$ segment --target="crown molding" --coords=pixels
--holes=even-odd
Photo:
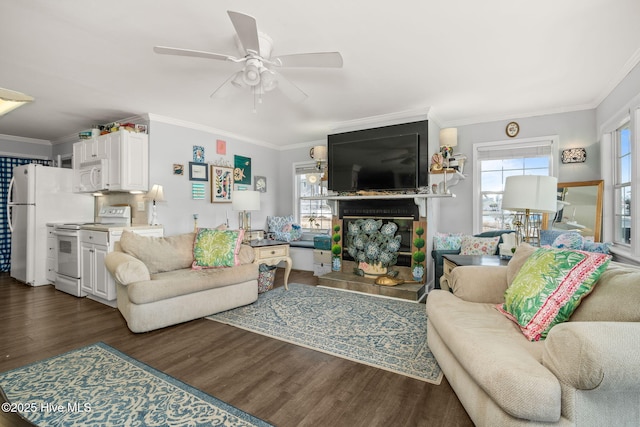
[[[335,133],[339,133],[365,129],[373,127],[386,126],[424,120],[428,120],[430,116],[431,107],[426,107],[420,109],[410,110],[367,117],[346,121],[334,123],[330,128],[330,132]]]
[[[3,134],[0,134],[0,140],[16,142],[36,144],[50,146],[53,144],[52,141],[25,137],[16,136]]]
[[[441,127],[454,127],[503,121],[514,120],[526,118],[565,113],[595,109],[598,106],[594,104],[584,104],[571,107],[562,107],[551,109],[515,114],[507,114],[491,115],[471,117],[462,119],[446,121],[442,123]]]
[[[154,121],[178,126],[201,131],[229,138],[236,139],[272,149],[279,150],[281,147],[271,143],[242,135],[231,132],[221,129],[183,120],[160,115],[152,113],[148,113],[147,116],[150,122]]]

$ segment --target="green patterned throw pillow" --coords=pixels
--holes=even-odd
[[[244,230],[222,230],[203,228],[199,228],[196,234],[193,251],[194,259],[192,266],[193,269],[228,267],[239,265],[238,255],[244,234]]]
[[[584,252],[583,251],[546,248],[538,248],[526,261],[505,294],[505,303],[497,305],[498,310],[517,323],[525,336],[532,341],[543,339],[554,325],[568,320],[583,298],[590,293],[598,279],[607,267],[611,257],[604,254]]]

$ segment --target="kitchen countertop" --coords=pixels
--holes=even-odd
[[[135,224],[127,225],[100,224],[90,224],[81,226],[81,230],[100,231],[121,231],[135,229],[163,229],[162,225]]]

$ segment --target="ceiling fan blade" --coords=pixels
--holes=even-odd
[[[227,60],[235,62],[239,62],[245,59],[239,59],[232,56],[221,54],[209,52],[194,50],[161,46],[156,46],[153,48],[155,53],[182,56],[193,57],[197,57],[210,59],[223,60]]]
[[[273,58],[272,61],[278,65],[284,67],[318,67],[341,68],[343,65],[343,60],[341,54],[338,52],[317,52],[315,53],[307,53],[284,55]]]
[[[292,82],[279,73],[275,73],[277,77],[277,87],[281,92],[295,103],[301,103],[309,96],[299,88]]]
[[[237,89],[245,86],[242,82],[242,71],[238,71],[225,80],[209,97],[216,99],[225,98]]]
[[[260,55],[260,50],[258,33],[256,21],[254,17],[237,12],[231,11],[227,11],[242,45],[246,51],[252,51],[256,54]]]

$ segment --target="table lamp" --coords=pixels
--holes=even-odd
[[[533,223],[530,219],[530,213],[555,213],[557,209],[556,197],[557,191],[557,178],[549,176],[527,175],[522,175],[518,176],[511,176],[506,178],[502,201],[502,211],[506,210],[524,212],[524,241],[529,243],[532,230],[538,238],[539,243],[539,228],[540,224]]]
[[[156,202],[165,201],[163,191],[163,185],[154,184],[149,192],[145,195],[145,199],[152,200],[153,205],[152,206],[152,217],[150,225],[159,225],[157,219]]]
[[[245,230],[245,240],[249,240],[249,232],[251,228],[250,211],[255,211],[260,210],[260,192],[256,191],[247,190],[245,191],[234,191],[232,197],[232,210],[240,211],[239,216],[239,228]]]

